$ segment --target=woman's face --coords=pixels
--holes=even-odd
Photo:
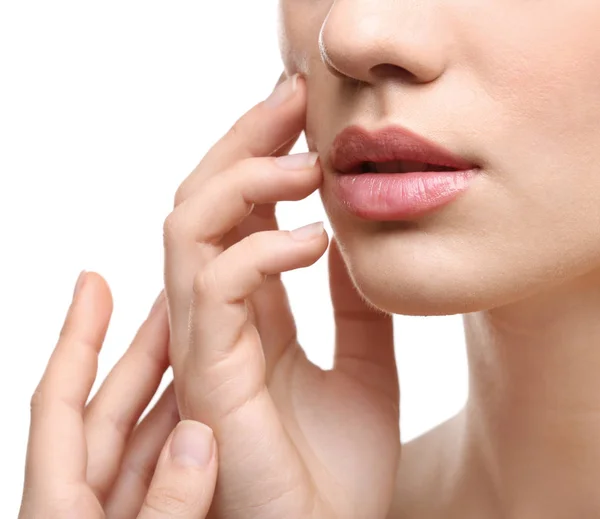
[[[592,0],[281,0],[281,48],[287,72],[306,75],[309,95],[306,133],[309,149],[319,151],[326,176],[321,191],[323,203],[356,285],[367,300],[386,311],[411,315],[455,314],[497,307],[530,295],[554,282],[593,272],[600,263],[600,4]],[[449,204],[413,220],[381,222],[363,219],[348,212],[332,193],[334,171],[329,161],[333,138],[348,125],[359,125],[371,130],[398,123],[476,164],[481,168],[468,189]],[[320,51],[319,38],[329,60],[328,67]]]

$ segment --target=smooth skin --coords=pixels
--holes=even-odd
[[[311,265],[327,251],[327,235],[318,224],[313,233],[300,236],[278,228],[274,208],[279,200],[300,200],[319,188],[323,179],[320,165],[310,156],[289,156],[283,162],[276,157],[286,154],[305,123],[306,83],[298,76],[281,83],[269,99],[254,106],[212,148],[178,190],[173,211],[165,220],[165,283],[171,326],[170,357],[173,368],[177,398],[182,418],[201,421],[213,429],[219,448],[219,476],[210,518],[237,519],[384,518],[390,508],[399,454],[399,393],[391,317],[367,304],[355,290],[333,239],[329,246],[329,264],[336,333],[334,369],[325,371],[312,364],[303,353],[280,273]]]
[[[138,425],[138,419],[155,393],[168,363],[168,324],[164,293],[159,296],[147,320],[143,323],[127,351],[112,370],[93,399],[86,405],[96,375],[98,354],[104,341],[112,311],[112,298],[106,281],[96,273],[82,273],[57,344],[31,402],[31,426],[28,446],[24,492],[19,519],[57,518],[64,519],[205,519],[210,505],[217,475],[217,451],[212,431],[203,424],[193,421],[180,421],[172,385],[168,387],[156,404]]]
[[[464,411],[418,439],[403,446],[391,519],[563,519],[600,517],[600,243],[600,31],[600,2],[590,0],[279,0],[281,53],[287,74],[301,73],[306,79],[308,92],[306,130],[308,149],[319,153],[324,179],[320,192],[325,211],[357,289],[371,303],[386,312],[404,315],[463,315],[469,374],[469,396]],[[329,155],[335,135],[351,124],[373,130],[397,123],[476,163],[481,169],[467,191],[441,209],[411,221],[387,222],[364,221],[347,212],[332,193],[334,174]]]
[[[280,0],[280,44],[287,77],[301,72],[297,94],[276,106],[260,103],[218,142],[178,191],[174,210],[165,223],[165,279],[171,328],[170,358],[174,368],[177,402],[183,417],[209,424],[218,440],[221,465],[211,518],[284,517],[427,519],[558,519],[600,517],[600,348],[600,180],[597,151],[600,134],[600,5],[597,1],[473,0]],[[478,164],[482,168],[468,191],[439,211],[410,222],[367,222],[348,214],[333,195],[329,152],[335,135],[349,124],[376,129],[397,122]],[[399,448],[397,387],[391,331],[391,315],[464,315],[471,392],[465,410],[420,438]],[[300,242],[277,228],[273,209],[275,201],[300,199],[318,188],[335,236],[329,246],[333,302],[336,309],[336,359],[334,371],[322,372],[303,358],[279,272],[313,264],[328,248],[325,234]],[[283,155],[304,128],[309,151],[319,153],[318,164],[299,170],[282,170],[273,157]]]

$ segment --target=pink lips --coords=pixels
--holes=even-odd
[[[352,126],[339,133],[331,148],[330,161],[336,173],[333,186],[334,193],[346,209],[357,216],[371,220],[395,220],[412,219],[447,204],[468,188],[478,169],[475,164],[401,127],[391,126],[372,133],[357,126]],[[411,165],[401,170],[410,172],[390,172],[390,163]],[[369,171],[375,164],[388,163],[384,173]],[[418,162],[427,164],[422,171],[410,171]]]

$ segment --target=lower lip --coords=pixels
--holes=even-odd
[[[351,173],[343,174],[338,172],[334,177],[333,191],[348,211],[357,216],[364,219],[381,221],[414,219],[443,206],[455,199],[459,194],[467,190],[477,171],[476,169],[460,171],[440,171],[400,173],[365,173],[357,174]]]

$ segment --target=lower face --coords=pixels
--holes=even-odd
[[[319,152],[326,177],[319,193],[357,289],[374,305],[388,312],[409,315],[445,315],[490,309],[528,297],[552,285],[588,274],[600,268],[600,159],[596,157],[600,139],[600,3],[589,0],[433,0],[417,2],[390,0],[280,0],[280,41],[287,74],[299,72],[306,76],[309,94],[306,130],[308,148]],[[354,124],[373,130],[394,124],[402,125],[480,166],[467,189],[448,203],[416,218],[381,221],[366,219],[349,211],[334,190],[337,173],[330,162],[332,144],[339,131]],[[321,57],[319,37],[329,59],[329,66]]]

